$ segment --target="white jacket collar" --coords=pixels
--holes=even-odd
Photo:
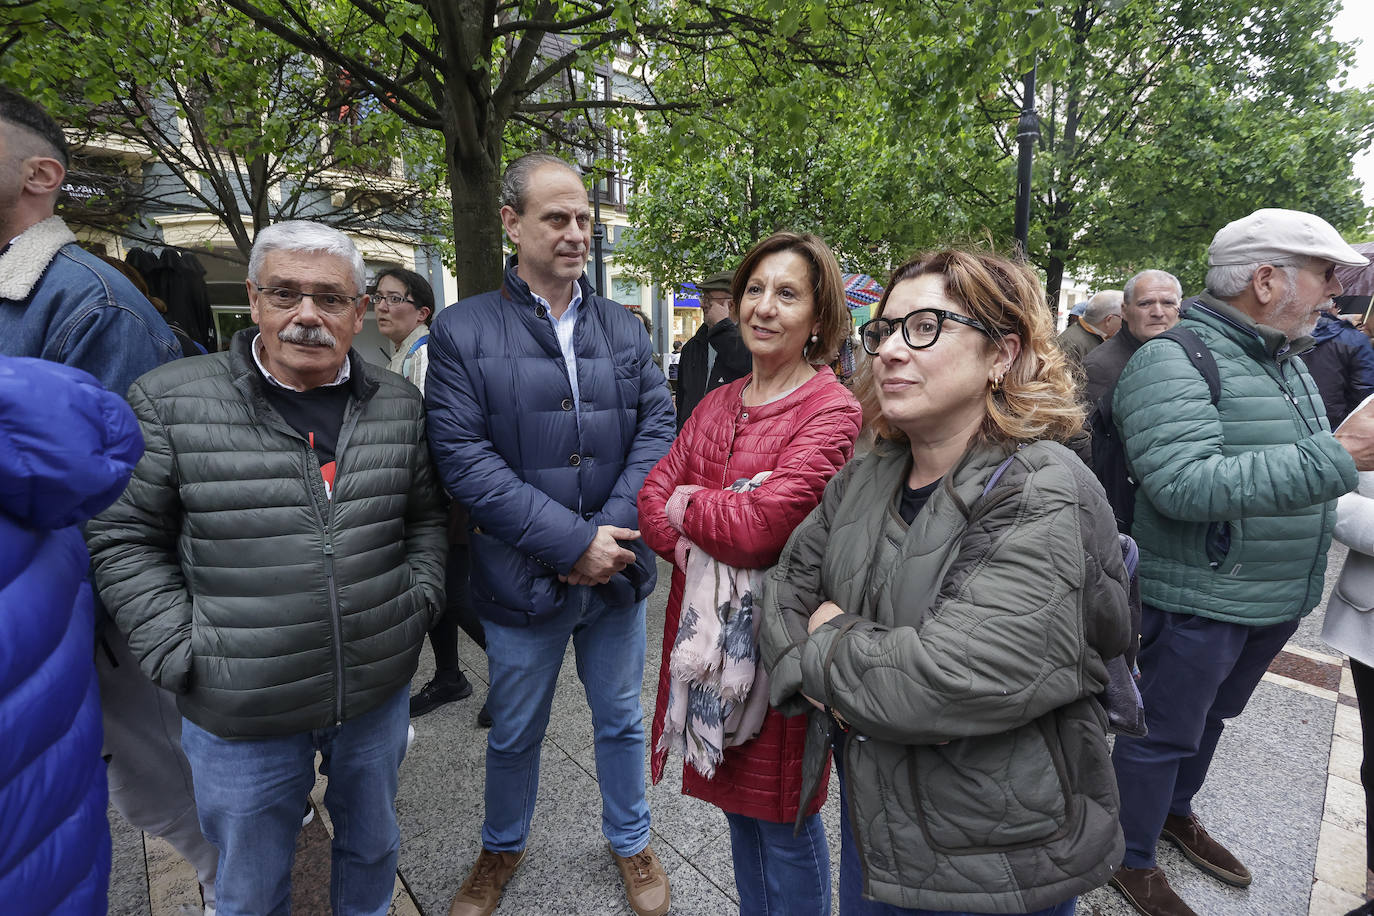
[[[59,250],[66,244],[75,242],[76,238],[60,217],[54,215],[30,227],[14,239],[7,251],[0,258],[0,300],[22,301],[28,299],[39,280]]]

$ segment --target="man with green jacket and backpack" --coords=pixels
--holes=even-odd
[[[1195,360],[1178,340],[1161,337],[1145,342],[1122,370],[1112,407],[1137,490],[1132,534],[1139,543],[1143,619],[1139,663],[1148,734],[1145,738],[1118,737],[1114,753],[1127,855],[1111,882],[1139,912],[1152,916],[1188,916],[1194,912],[1170,887],[1154,856],[1161,834],[1202,870],[1233,886],[1249,886],[1250,871],[1202,827],[1190,806],[1206,775],[1225,721],[1240,714],[1269,664],[1321,596],[1337,497],[1355,487],[1357,469],[1374,468],[1374,415],[1361,415],[1333,436],[1318,392],[1297,354],[1309,347],[1317,315],[1341,289],[1333,266],[1366,263],[1324,219],[1295,210],[1262,209],[1219,230],[1209,250],[1208,291],[1191,301],[1180,324],[1201,339],[1219,369],[1220,389],[1214,397]]]

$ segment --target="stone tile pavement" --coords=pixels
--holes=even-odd
[[[1248,864],[1256,877],[1250,889],[1231,889],[1199,873],[1168,843],[1161,843],[1160,860],[1178,891],[1204,916],[1341,916],[1366,895],[1364,861],[1365,814],[1358,773],[1361,736],[1347,664],[1320,641],[1321,607],[1302,626],[1257,691],[1250,705],[1223,736],[1209,780],[1197,802],[1200,818]],[[474,722],[486,689],[484,655],[463,636],[460,647],[464,668],[476,688],[472,697],[415,720],[417,739],[403,767],[398,805],[402,842],[393,915],[443,915],[479,849],[486,735]],[[557,690],[545,747],[529,857],[509,886],[498,912],[517,916],[629,914],[619,877],[601,834],[590,718],[570,656]],[[720,811],[679,792],[680,763],[673,761],[662,783],[647,790],[654,821],[653,844],[669,873],[677,916],[719,916],[737,911],[726,823]],[[199,912],[194,874],[167,846],[130,828],[110,810],[115,849],[110,914],[145,916]],[[313,799],[320,816],[301,833],[293,875],[293,912],[306,916],[328,913],[328,823],[319,783]],[[647,718],[652,712],[667,583],[666,569],[650,605],[648,651],[643,701]],[[1125,916],[1132,912],[1113,890],[1099,889],[1080,900],[1079,913],[1088,916]],[[822,812],[838,869],[838,805],[832,800]],[[433,661],[425,651],[415,687],[427,681]],[[1344,558],[1344,549],[1333,547],[1329,587]]]

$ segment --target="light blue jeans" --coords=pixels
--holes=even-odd
[[[827,843],[820,815],[816,814],[804,819],[801,831],[794,837],[793,826],[727,812],[736,887],[740,897],[740,913],[744,916],[828,916],[832,913],[830,866]]]
[[[377,708],[337,726],[278,738],[225,740],[183,719],[182,744],[191,766],[202,832],[220,850],[215,895],[218,916],[272,916],[289,912],[291,867],[303,812],[314,783],[315,751],[323,755],[321,770],[329,779],[325,800],[334,828],[330,893],[334,916],[386,916],[393,895],[399,843],[395,804],[399,767],[405,753],[409,717],[407,684]]]
[[[622,857],[640,853],[649,843],[650,817],[645,795],[643,714],[640,701],[646,652],[645,601],[626,607],[608,608],[588,586],[569,587],[567,610],[561,616],[526,627],[511,627],[485,621],[490,686],[486,705],[494,721],[488,740],[482,845],[491,851],[516,852],[526,845],[537,792],[540,756],[556,685],[569,638],[573,641],[577,669],[592,715],[598,781],[602,797],[602,829],[613,850]]]

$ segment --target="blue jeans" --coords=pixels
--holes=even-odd
[[[183,719],[182,744],[191,765],[202,832],[219,850],[216,902],[218,916],[265,916],[289,912],[291,867],[302,815],[314,782],[315,751],[324,755],[321,770],[329,779],[325,800],[334,828],[330,892],[333,914],[385,916],[389,908],[395,883],[399,838],[395,807],[399,768],[405,752],[408,723],[408,691],[404,686],[382,705],[341,725],[277,738],[226,740]]]
[[[837,750],[834,756],[839,782],[841,805],[841,856],[839,898],[841,916],[929,916],[989,916],[965,911],[940,911],[917,908],[906,908],[892,904],[862,899],[864,881],[858,853],[851,828],[841,753]],[[1073,916],[1076,909],[1077,896],[1057,904],[1028,913],[1021,916]]]
[[[1230,623],[1187,614],[1169,613],[1147,605],[1142,608],[1142,638],[1138,662],[1148,735],[1144,738],[1117,737],[1112,756],[1121,798],[1120,818],[1126,842],[1124,865],[1137,869],[1155,866],[1155,848],[1167,814],[1191,815],[1191,801],[1204,782],[1225,721],[1241,713],[1268,666],[1299,625],[1299,620],[1259,627]]]
[[[613,850],[622,857],[637,854],[649,845],[650,817],[645,795],[643,714],[641,705],[646,645],[646,601],[625,607],[607,607],[588,586],[569,587],[567,610],[560,616],[528,626],[509,627],[485,621],[490,686],[486,705],[495,723],[489,733],[486,767],[485,810],[481,841],[487,850],[506,852],[522,850],[526,845],[537,792],[540,756],[555,689],[569,637],[574,645],[577,669],[592,714],[597,775],[602,799],[602,829]]]
[[[736,887],[740,898],[740,913],[744,916],[829,916],[831,909],[830,864],[825,834],[819,813],[806,818],[800,832],[794,837],[793,825],[770,822],[747,816],[725,812],[729,825]]]

